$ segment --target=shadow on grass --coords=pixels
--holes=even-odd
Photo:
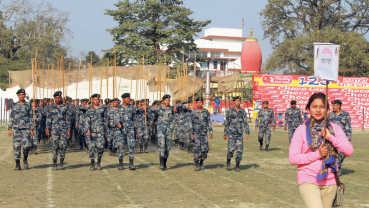
[[[30,169],[43,169],[51,167],[53,167],[53,164],[51,160],[49,164],[46,164],[35,166],[32,167],[31,165]]]
[[[341,173],[342,171],[342,175],[348,175],[352,173],[355,173],[355,171],[350,169],[342,168]]]
[[[247,170],[245,169],[255,168],[259,168],[259,165],[254,163],[255,164],[241,165],[240,164],[240,169]]]
[[[178,163],[174,165],[169,167],[168,169],[173,169],[189,166],[195,166],[195,163]]]
[[[79,164],[68,166],[64,165],[65,168],[68,169],[74,169],[86,167],[90,167],[91,165],[91,163],[81,163],[83,164]]]
[[[270,148],[267,150],[272,151],[282,150],[280,149],[282,148]]]
[[[212,169],[223,168],[226,166],[223,164],[214,164],[208,165],[204,164],[204,168],[207,169]]]

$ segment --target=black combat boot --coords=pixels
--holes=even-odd
[[[134,158],[130,158],[129,167],[130,170],[135,170],[136,169],[134,165]]]
[[[268,145],[266,145],[265,151],[269,151],[268,147],[270,146]]]
[[[117,148],[113,148],[113,156],[117,157],[118,156],[117,152]]]
[[[60,170],[64,170],[65,169],[63,165],[64,159],[65,158],[60,158],[60,163],[59,168]]]
[[[147,149],[148,145],[149,144],[144,144],[144,153],[148,153],[148,147]]]
[[[140,151],[138,152],[143,153],[143,144],[141,144],[139,145]]]
[[[101,157],[98,158],[97,166],[97,170],[102,170],[101,163]]]
[[[163,158],[163,170],[166,170],[167,168],[167,164],[166,166],[167,160],[169,158]]]
[[[232,160],[227,158],[227,162],[226,167],[227,171],[231,171],[231,166],[230,165],[231,161]]]
[[[109,156],[113,156],[113,150],[110,146],[109,151],[110,149],[109,153]]]
[[[83,149],[83,143],[80,143],[80,148],[78,149]]]
[[[260,145],[259,150],[263,150],[263,143],[259,141]]]
[[[196,166],[195,171],[200,171],[201,169],[201,167],[199,161],[195,161]]]
[[[21,160],[15,160],[16,164],[16,166],[14,170],[16,171],[21,170],[20,161]]]
[[[95,163],[94,159],[91,159],[91,165],[90,169],[91,171],[95,170]]]
[[[27,162],[28,155],[26,156],[25,154],[23,158],[24,168],[26,170],[28,170],[29,166],[28,165],[28,160]]]
[[[37,154],[38,154],[37,147],[39,146],[34,146],[34,152],[32,153]]]
[[[189,144],[187,147],[187,152],[190,153],[191,153],[191,148]]]
[[[205,161],[201,160],[200,161],[200,166],[201,170],[204,170],[205,169],[203,165],[203,162]]]
[[[181,150],[184,150],[185,148],[185,143],[182,142],[181,145]]]
[[[123,159],[119,159],[119,165],[118,170],[123,170]]]
[[[164,158],[162,157],[160,157],[160,164],[159,169],[162,169],[163,171],[164,167]]]
[[[29,149],[29,154],[33,154],[33,147],[32,145]]]
[[[240,166],[240,161],[236,161],[235,171],[239,172],[240,171],[239,164]]]
[[[53,159],[53,170],[58,170],[57,163],[57,159]]]
[[[179,140],[177,139],[175,139],[175,145],[178,145],[179,144]]]

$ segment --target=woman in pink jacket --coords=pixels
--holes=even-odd
[[[337,150],[350,157],[353,153],[353,148],[351,144],[342,129],[337,124],[331,123],[327,123],[326,132],[323,132],[324,120],[324,115],[326,113],[324,102],[325,98],[325,94],[321,93],[314,93],[309,99],[306,110],[309,110],[311,116],[304,125],[299,126],[294,133],[289,150],[289,160],[292,165],[298,165],[297,177],[301,196],[305,204],[309,208],[323,208],[332,207],[333,202],[336,194],[337,188],[334,172],[338,171],[337,160]],[[326,145],[323,145],[323,137],[326,133],[327,135]]]

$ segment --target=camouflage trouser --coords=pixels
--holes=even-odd
[[[158,137],[159,153],[159,157],[169,158],[169,153],[171,146],[172,132],[170,128],[165,126],[158,126]]]
[[[105,137],[104,132],[91,132],[91,134],[89,144],[89,149],[90,159],[95,159],[95,150],[97,150],[98,156],[98,158],[101,158],[103,156],[105,140],[104,135]]]
[[[339,168],[341,168],[343,162],[346,157],[346,156],[339,151],[338,150],[338,154],[337,163]]]
[[[124,156],[124,146],[127,144],[129,152],[129,158],[133,159],[134,157],[135,142],[134,129],[121,129],[123,130],[118,130],[120,131],[120,135],[116,137],[116,140],[113,147],[118,149],[118,158],[122,159]]]
[[[14,156],[15,160],[20,160],[21,158],[21,150],[23,147],[23,153],[25,156],[29,156],[28,155],[30,144],[29,142],[30,138],[30,130],[26,129],[23,130],[15,129],[13,131],[13,142]]]
[[[41,133],[41,129],[40,127],[36,127],[34,135],[31,139],[30,142],[30,146],[34,146],[32,147],[38,146],[38,143],[41,139],[42,134]]]
[[[51,130],[52,148],[52,157],[53,159],[57,159],[59,152],[61,160],[62,159],[65,158],[66,151],[67,147],[67,130]]]
[[[107,132],[107,140],[108,148],[111,149],[113,148],[113,145],[115,141],[114,136],[114,128],[109,128]]]
[[[79,143],[82,147],[83,145],[86,141],[86,134],[82,128],[78,128],[78,136],[77,138],[79,139]]]
[[[268,145],[270,144],[271,134],[271,126],[269,125],[266,127],[263,126],[259,128],[258,139],[259,143],[262,144],[263,144],[263,138],[265,134],[265,144]]]
[[[207,157],[208,151],[209,153],[208,143],[208,139],[207,135],[203,136],[196,134],[194,136],[194,148],[193,146],[194,154],[194,162],[197,162],[201,160],[204,161]]]
[[[228,136],[228,148],[227,159],[231,159],[233,156],[234,151],[237,150],[236,155],[236,161],[240,161],[242,160],[243,150],[243,135],[241,134],[231,134],[229,135]]]
[[[191,139],[190,130],[190,126],[185,125],[185,130],[184,134],[186,145],[187,146],[191,146],[193,144],[193,140]]]
[[[289,143],[291,143],[292,138],[295,131],[297,127],[295,128],[296,127],[291,128],[293,127],[289,128],[291,127],[288,128],[288,133]]]
[[[176,135],[177,133],[177,138],[175,139],[179,139],[179,142],[181,142],[185,144],[186,144],[186,135],[185,135],[186,133],[183,126],[178,126],[177,128]]]
[[[150,128],[144,125],[139,127],[138,126],[137,133],[137,139],[140,145],[141,144],[148,144],[149,140],[149,135],[148,128]]]

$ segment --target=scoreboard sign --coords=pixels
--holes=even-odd
[[[325,93],[325,81],[312,76],[288,75],[268,75],[256,74],[252,76],[253,92],[253,96],[254,118],[256,118],[257,113],[262,107],[262,101],[269,101],[269,107],[275,109],[279,112],[283,112],[290,107],[290,100],[297,100],[297,107],[304,111],[309,98],[313,93],[320,92]],[[352,128],[362,128],[363,119],[365,119],[364,128],[369,128],[369,124],[366,122],[369,117],[369,78],[343,77],[339,77],[337,82],[329,82],[329,95],[328,99],[330,103],[334,100],[342,100],[342,109],[350,114],[351,120]]]

